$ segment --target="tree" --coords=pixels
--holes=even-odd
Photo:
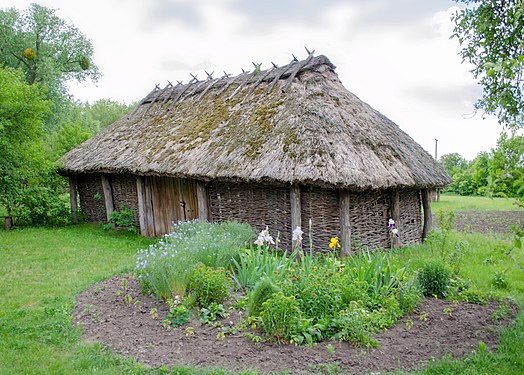
[[[22,71],[9,68],[0,68],[0,204],[6,207],[7,211],[11,214],[18,194],[23,187],[38,177],[38,171],[45,169],[46,163],[41,138],[43,120],[49,108],[49,102],[43,98],[41,86],[37,85],[29,86],[26,82]]]
[[[524,7],[524,0],[455,0],[466,5],[465,9],[458,11],[454,18],[455,25],[453,37],[457,37],[462,47],[460,54],[464,60],[473,65],[472,75],[478,79],[480,84],[483,88],[483,95],[475,105],[476,109],[484,110],[486,114],[495,114],[501,124],[513,128],[524,128]]]
[[[495,195],[513,197],[524,196],[524,136],[514,135],[510,137],[505,133],[502,133],[497,143],[496,149],[492,150],[492,156],[489,162],[489,168],[491,180],[494,186],[493,190]]]
[[[54,10],[32,3],[27,11],[21,12],[13,8],[4,11],[0,9],[0,65],[23,69],[28,84],[40,83],[50,90],[63,92],[65,89],[63,84],[67,81],[73,79],[80,81],[90,78],[96,81],[99,76],[98,68],[92,63],[93,48],[91,43],[77,28],[56,16]]]

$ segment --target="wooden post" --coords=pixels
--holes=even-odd
[[[422,241],[425,241],[431,229],[432,225],[432,217],[430,205],[430,191],[427,189],[423,189],[421,192],[424,221],[423,224],[422,237]]]
[[[342,188],[339,192],[339,201],[340,223],[341,236],[340,240],[341,248],[341,255],[346,256],[350,255],[351,247],[351,231],[350,208],[350,191]]]
[[[207,191],[206,187],[204,182],[197,181],[197,198],[198,212],[198,216],[199,220],[205,222],[209,221],[209,203]]]
[[[391,219],[393,219],[395,223],[395,227],[398,231],[399,237],[393,237],[393,248],[397,248],[401,246],[400,236],[402,235],[400,224],[400,204],[399,191],[398,189],[394,189],[391,194]]]
[[[155,222],[155,215],[153,201],[154,188],[153,187],[154,182],[153,177],[144,177],[144,197],[145,213],[146,236],[151,237],[157,235],[157,230]]]
[[[5,230],[10,230],[12,227],[12,216],[3,216],[5,220],[4,226]]]
[[[104,196],[105,206],[106,210],[107,222],[110,222],[110,218],[111,214],[114,210],[114,205],[113,200],[112,191],[109,179],[107,175],[102,175],[101,179]]]
[[[137,184],[138,207],[139,222],[140,228],[140,233],[145,236],[147,236],[146,213],[145,199],[144,182],[144,178],[141,176],[137,176],[136,182]]]
[[[77,200],[78,195],[77,188],[76,177],[69,176],[69,181],[70,203],[73,224],[74,223],[78,223],[78,198]]]
[[[301,201],[300,186],[296,185],[292,185],[290,189],[291,218],[291,230],[294,231],[298,227],[302,227],[301,212]],[[295,243],[298,241],[292,241],[292,249],[294,250],[299,244]],[[292,232],[291,235],[292,237]]]

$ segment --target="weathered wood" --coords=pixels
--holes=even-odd
[[[341,255],[346,256],[350,254],[351,250],[351,230],[350,207],[350,191],[343,189],[339,191],[339,199],[340,221],[340,235]]]
[[[423,223],[422,238],[422,242],[423,240],[424,242],[428,235],[431,230],[432,224],[432,217],[430,205],[430,191],[424,188],[421,192],[423,212],[424,219]]]
[[[138,176],[136,180],[137,185],[138,207],[138,212],[140,229],[140,233],[145,236],[147,236],[146,209],[145,200],[144,177]]]
[[[155,228],[155,224],[153,208],[152,192],[151,181],[152,177],[144,177],[144,201],[145,213],[146,236],[150,237],[156,235]]]
[[[390,200],[391,202],[391,219],[393,219],[395,223],[395,227],[398,231],[399,235],[397,238],[393,237],[393,248],[397,248],[401,246],[401,241],[400,237],[401,233],[400,214],[400,206],[399,191],[398,189],[394,189],[391,194]]]
[[[109,179],[107,175],[102,175],[101,177],[102,185],[104,196],[105,207],[106,207],[107,222],[111,221],[110,220],[111,213],[114,211],[114,207],[112,191],[111,185]]]
[[[209,201],[206,187],[204,182],[198,181],[196,186],[197,192],[198,219],[202,221],[209,221]]]
[[[290,189],[291,217],[291,230],[294,231],[298,227],[302,227],[301,208],[301,201],[300,186],[296,185],[292,185]],[[303,244],[298,244],[297,241],[292,241],[292,248],[294,249],[298,246]],[[291,235],[292,237],[292,232]]]
[[[69,177],[69,187],[70,199],[70,203],[72,218],[73,223],[78,223],[78,195],[76,179],[75,177]]]

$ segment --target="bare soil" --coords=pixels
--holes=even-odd
[[[410,370],[420,368],[432,360],[447,356],[457,358],[466,355],[476,349],[482,340],[491,350],[495,348],[499,339],[500,329],[510,323],[517,313],[517,307],[512,305],[508,316],[502,320],[494,320],[493,315],[498,308],[498,303],[491,301],[485,305],[459,304],[432,298],[423,300],[415,312],[407,315],[393,327],[374,336],[380,346],[372,349],[353,347],[347,343],[333,341],[320,343],[313,346],[300,346],[253,342],[238,333],[220,337],[221,329],[202,324],[195,318],[184,326],[168,329],[164,328],[162,321],[167,313],[167,306],[158,302],[153,297],[142,295],[136,281],[128,276],[116,276],[91,287],[77,297],[77,304],[73,311],[73,324],[82,326],[87,342],[101,342],[124,356],[132,356],[142,363],[150,367],[181,365],[190,365],[202,368],[221,367],[233,372],[250,369],[265,373],[284,371],[292,373],[322,373],[333,367],[349,373],[384,372],[394,370]],[[520,212],[483,212],[456,212],[455,228],[461,231],[509,233],[509,226],[518,223],[524,228],[524,214]],[[231,310],[231,315],[221,322],[223,327],[234,327],[242,317],[239,312]],[[157,309],[158,317],[151,314],[152,309]],[[332,345],[332,350],[328,350],[327,345]]]
[[[182,327],[166,329],[161,323],[167,312],[166,304],[160,304],[152,297],[142,295],[136,280],[128,277],[116,276],[93,286],[78,296],[77,304],[73,312],[73,324],[82,326],[87,342],[99,341],[111,347],[118,353],[136,358],[142,363],[152,367],[176,365],[191,365],[199,367],[221,367],[231,371],[254,369],[264,373],[287,370],[291,373],[310,373],[321,372],[331,365],[350,373],[381,372],[399,369],[404,370],[419,368],[429,361],[446,355],[455,358],[463,356],[477,348],[481,340],[490,348],[494,348],[498,341],[500,328],[513,319],[517,309],[513,305],[508,317],[501,321],[496,321],[491,317],[497,308],[497,303],[491,302],[485,305],[457,304],[432,298],[423,300],[415,312],[406,316],[392,328],[375,335],[380,347],[371,349],[353,347],[347,343],[333,341],[320,343],[313,346],[300,346],[253,342],[239,333],[219,338],[220,329],[204,325],[195,318]],[[222,326],[234,326],[241,319],[241,314],[233,310],[231,315],[222,321]],[[150,315],[153,308],[158,310],[158,318]],[[333,351],[326,349],[328,344],[333,346]]]
[[[455,224],[454,228],[459,231],[482,233],[491,233],[508,234],[512,233],[510,227],[517,224],[520,228],[524,228],[524,211],[465,211],[463,212],[455,212]],[[434,224],[438,225],[438,221]]]

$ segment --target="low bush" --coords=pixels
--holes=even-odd
[[[259,316],[262,309],[262,304],[266,301],[274,294],[282,290],[275,285],[271,279],[267,277],[262,277],[256,284],[250,297],[248,308],[248,312],[250,316]]]
[[[195,301],[200,307],[207,307],[214,303],[217,304],[221,304],[226,299],[231,282],[227,272],[222,268],[214,268],[207,266],[200,262],[193,270],[188,287],[189,291],[194,295]]]
[[[298,301],[296,300],[294,296],[285,296],[282,291],[274,294],[262,304],[262,310],[260,314],[265,333],[270,337],[276,339],[281,342],[285,341],[289,342],[298,328],[300,323],[301,313]]]
[[[446,296],[451,280],[451,271],[447,265],[440,261],[433,261],[425,264],[419,271],[418,276],[418,280],[422,291],[425,296],[436,296],[441,298]]]

